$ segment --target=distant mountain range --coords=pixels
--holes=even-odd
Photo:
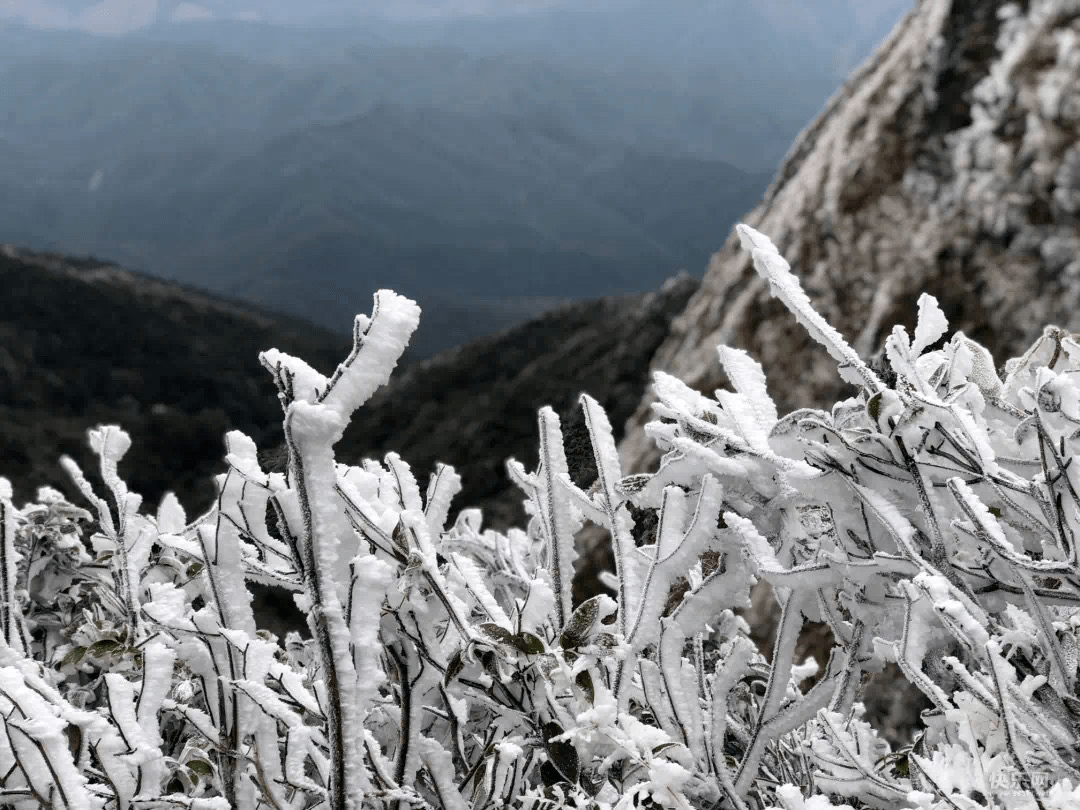
[[[229,19],[159,24],[125,37],[96,37],[73,31],[43,31],[0,20],[0,241],[101,258],[310,319],[342,334],[376,288],[390,287],[418,298],[426,314],[412,351],[420,357],[521,321],[567,299],[652,289],[680,268],[698,276],[739,215],[759,200],[775,164],[800,126],[836,85],[845,60],[827,26],[810,26],[805,37],[776,15],[778,0],[758,6],[693,2],[659,13],[648,2],[434,23],[351,18],[334,28],[299,28]],[[837,0],[824,12],[861,21],[850,37],[851,48],[867,48],[902,2],[882,1],[870,23]]]

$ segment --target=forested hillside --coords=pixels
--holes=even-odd
[[[347,350],[350,341],[289,318],[230,302],[95,261],[40,254],[5,246],[0,255],[0,287],[3,291],[0,332],[0,474],[13,482],[17,502],[33,497],[36,487],[47,484],[80,498],[57,463],[61,454],[71,455],[92,476],[96,468],[85,431],[99,424],[120,424],[136,441],[121,470],[152,504],[168,490],[175,490],[186,509],[206,509],[215,495],[211,474],[222,470],[224,431],[239,428],[266,444],[280,437],[281,412],[273,382],[257,361],[258,352],[271,346],[307,355],[323,365],[337,364]]]
[[[0,287],[4,289],[0,336],[0,474],[14,483],[17,503],[32,497],[37,486],[49,484],[80,500],[58,462],[61,453],[70,455],[92,476],[96,468],[85,431],[100,424],[118,424],[130,433],[134,444],[121,469],[132,488],[153,504],[172,489],[190,515],[208,509],[216,492],[210,476],[224,470],[224,433],[237,428],[253,438],[271,466],[281,453],[281,412],[270,374],[258,362],[258,352],[273,348],[303,357],[325,373],[346,357],[350,341],[283,316],[181,287],[92,260],[78,260],[6,247],[0,255]],[[379,458],[394,449],[426,476],[438,461],[456,466],[465,482],[457,507],[483,506],[490,522],[504,527],[522,519],[521,494],[507,479],[504,462],[511,455],[528,464],[535,462],[537,408],[552,404],[571,424],[577,395],[586,390],[609,409],[618,434],[645,384],[648,361],[668,330],[670,317],[684,306],[697,283],[684,274],[651,294],[607,298],[564,306],[517,327],[421,362],[407,355],[391,383],[363,409],[338,448],[343,459]]]

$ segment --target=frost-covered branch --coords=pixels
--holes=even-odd
[[[436,465],[426,486],[399,454],[343,465],[333,451],[355,410],[386,382],[420,316],[415,303],[382,290],[370,317],[356,318],[353,351],[330,377],[275,349],[260,356],[278,385],[290,462],[284,474],[261,470],[254,441],[232,431],[214,508],[190,522],[171,494],[151,516],[116,473],[129,437],[113,425],[89,433],[108,492],[101,498],[70,459],[63,462],[92,510],[75,508],[51,489],[18,510],[0,478],[0,774],[0,803],[13,807],[304,810],[311,808],[736,808],[1067,808],[1080,804],[1080,573],[1078,569],[1080,411],[1080,342],[1053,327],[1000,378],[986,350],[949,328],[934,298],[922,296],[913,337],[898,326],[885,342],[896,383],[888,387],[819,315],[769,239],[741,225],[739,235],[773,290],[835,358],[854,395],[831,408],[778,415],[760,366],[741,349],[718,347],[732,389],[705,396],[665,373],[655,374],[656,420],[646,429],[664,455],[654,472],[623,476],[609,420],[594,398],[581,396],[598,476],[589,486],[569,467],[558,418],[549,407],[538,413],[539,463],[533,471],[510,459],[506,469],[526,498],[527,525],[503,533],[484,528],[479,510],[464,508],[448,523],[461,482],[451,467]],[[930,703],[917,736],[893,749],[865,716],[866,676],[894,666]],[[608,531],[616,570],[596,573],[610,591],[576,605],[572,596],[577,533],[588,521]],[[307,631],[279,639],[259,628],[248,585],[282,586],[307,614]],[[757,650],[739,613],[761,579],[772,587],[780,618],[771,650]],[[825,660],[797,660],[796,647],[809,622],[827,625],[835,644]]]

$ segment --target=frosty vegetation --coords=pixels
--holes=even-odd
[[[446,525],[459,477],[439,465],[424,488],[397,454],[353,467],[336,462],[333,449],[354,412],[388,378],[420,316],[415,303],[383,290],[370,317],[356,317],[354,350],[330,378],[278,350],[261,355],[279,388],[290,460],[286,474],[262,472],[252,440],[231,432],[217,506],[191,523],[170,495],[149,515],[115,471],[130,441],[116,426],[90,431],[108,492],[94,493],[72,461],[63,462],[90,505],[86,511],[43,488],[36,503],[16,510],[2,479],[0,569],[0,804],[9,807],[271,809],[691,808],[1071,808],[1080,806],[1080,700],[1078,696],[1080,465],[1073,464],[1080,434],[1080,342],[1052,327],[1000,376],[986,350],[958,333],[943,342],[948,324],[933,297],[922,296],[914,335],[897,326],[887,340],[888,374],[871,370],[815,311],[768,238],[742,225],[738,230],[757,270],[860,391],[831,410],[777,414],[758,363],[737,348],[719,347],[719,358],[733,387],[708,398],[662,372],[655,375],[657,420],[647,430],[665,454],[655,473],[624,476],[606,415],[589,395],[581,395],[599,476],[587,491],[571,482],[557,416],[547,407],[538,416],[540,463],[533,472],[511,459],[507,468],[528,501],[529,526],[503,533],[483,529],[479,512],[468,508]],[[932,702],[915,739],[895,751],[863,718],[864,677],[891,662]],[[611,593],[573,605],[574,535],[586,520],[608,529],[617,567],[601,576]],[[256,627],[248,582],[286,587],[306,613],[312,638],[276,638]],[[774,586],[780,619],[773,649],[758,651],[737,613],[760,578]],[[827,622],[837,642],[827,661],[794,661],[795,644],[806,621]]]

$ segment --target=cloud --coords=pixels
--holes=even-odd
[[[0,0],[0,17],[18,18],[30,26],[51,29],[75,29],[104,34],[121,34],[139,30],[151,24],[160,16],[174,22],[214,19],[258,21],[264,19],[265,14],[252,10],[231,11],[235,0],[164,0],[97,0]],[[291,10],[288,2],[279,0],[266,5],[273,9],[270,18],[295,23],[332,12],[343,14],[350,12],[400,20],[431,20],[533,12],[556,7],[601,8],[625,5],[632,0],[313,0],[306,10],[304,4],[298,3]],[[902,2],[902,0],[865,0],[869,2]]]
[[[52,29],[78,29],[101,34],[122,34],[141,29],[152,23],[158,14],[158,0],[102,0],[78,12],[56,7],[42,0],[0,0],[0,17],[15,17],[34,27]]]
[[[30,26],[42,28],[66,28],[71,27],[71,14],[66,11],[54,8],[44,3],[31,0],[0,0],[0,17],[17,17]]]
[[[106,34],[123,34],[143,28],[151,24],[157,15],[158,5],[157,0],[103,0],[78,15],[76,27],[93,33]]]
[[[171,20],[175,22],[181,22],[214,19],[213,13],[203,6],[189,2],[184,2],[175,8],[171,15]]]
[[[382,0],[374,0],[357,7],[365,12],[390,19],[407,20],[432,19],[446,19],[535,12],[554,8],[571,6],[578,8],[602,8],[621,5],[626,0],[396,0],[389,2]]]

